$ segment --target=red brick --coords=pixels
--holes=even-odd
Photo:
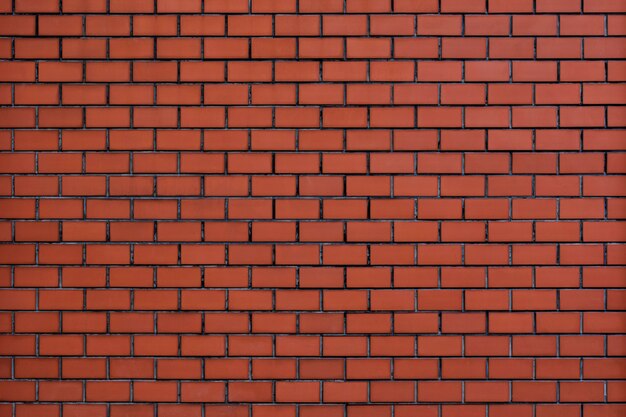
[[[284,0],[50,1],[0,0],[0,99],[1,201],[0,297],[6,307],[0,315],[1,415],[192,415],[339,417],[372,416],[597,416],[624,414],[622,390],[624,253],[624,92],[623,3],[594,0],[419,0]]]

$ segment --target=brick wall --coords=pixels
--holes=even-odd
[[[626,225],[626,106],[626,0],[0,0],[0,417],[616,417],[626,415]]]

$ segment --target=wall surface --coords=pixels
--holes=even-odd
[[[626,415],[626,106],[626,0],[0,0],[0,417],[617,417]]]

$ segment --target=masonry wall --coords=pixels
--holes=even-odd
[[[626,415],[626,225],[626,106],[626,1],[620,0],[40,0],[0,0],[0,417],[616,417]]]

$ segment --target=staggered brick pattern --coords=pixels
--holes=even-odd
[[[0,0],[0,417],[616,417],[626,415],[626,152],[626,0]]]

